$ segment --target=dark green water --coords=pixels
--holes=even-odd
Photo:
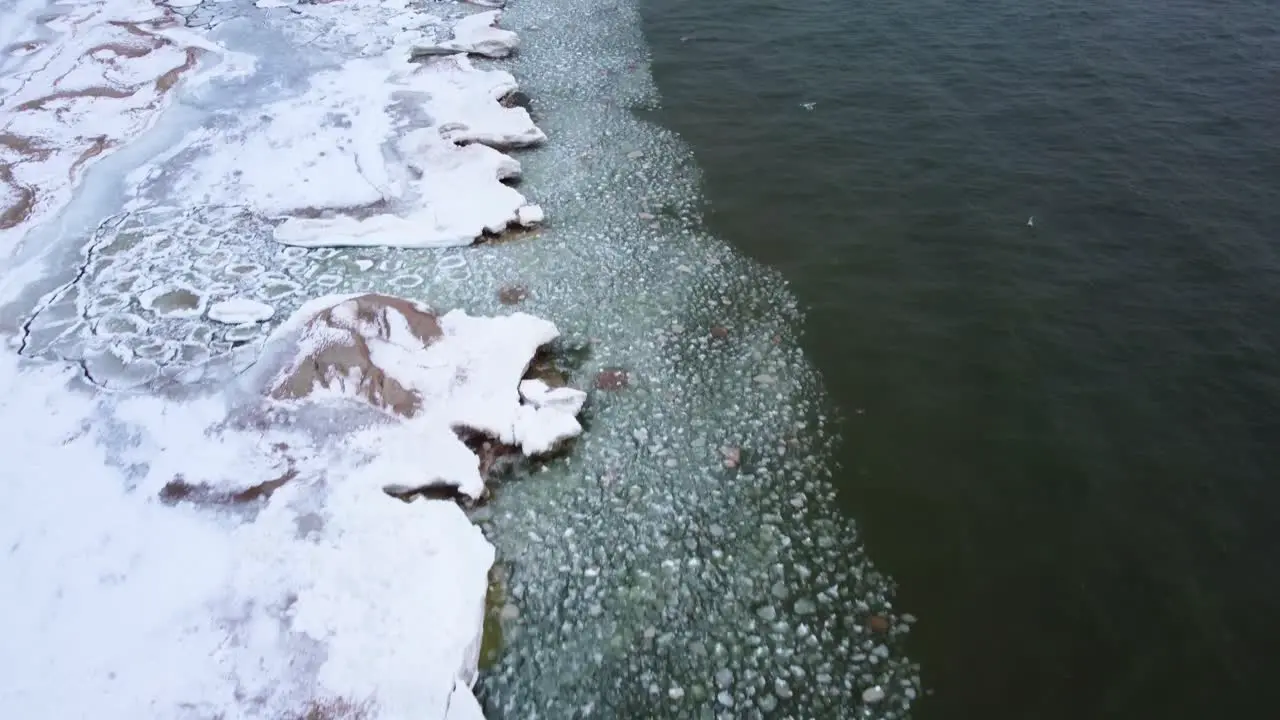
[[[934,694],[917,705],[917,718],[1274,717],[1280,689],[1272,674],[1280,668],[1280,6],[1272,2],[1170,0],[811,2],[644,0],[645,22],[665,107],[659,118],[690,142],[703,170],[711,229],[747,253],[784,271],[807,309],[806,345],[843,413],[842,502],[863,530],[871,556],[899,582],[899,606],[921,617],[910,648]]]

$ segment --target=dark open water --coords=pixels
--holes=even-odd
[[[917,718],[1207,718],[1279,716],[1280,662],[1280,3],[1248,0],[1011,0],[866,2],[862,0],[645,0],[646,25],[665,108],[659,119],[685,136],[703,168],[711,229],[756,258],[783,270],[808,308],[807,345],[845,417],[841,499],[863,530],[872,558],[899,581],[899,606],[921,617],[910,648],[934,694],[917,705]]]

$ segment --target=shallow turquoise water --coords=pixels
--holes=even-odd
[[[921,616],[908,647],[934,694],[914,709],[920,718],[1258,717],[1278,695],[1267,671],[1280,643],[1280,449],[1280,138],[1272,128],[1280,113],[1280,7],[1265,2],[1065,2],[891,3],[646,0],[642,7],[663,107],[656,117],[690,144],[704,176],[709,226],[716,234],[785,274],[807,312],[805,347],[842,412],[841,504],[862,530],[872,557],[899,582],[899,608]]]

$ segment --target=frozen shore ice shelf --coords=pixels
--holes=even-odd
[[[727,717],[817,716],[905,717],[920,687],[918,671],[903,655],[890,582],[868,562],[853,525],[833,508],[829,460],[832,431],[817,377],[797,345],[797,302],[777,275],[740,257],[701,228],[695,163],[677,138],[632,111],[657,106],[635,5],[627,0],[520,0],[501,15],[505,29],[542,29],[521,45],[514,69],[539,106],[536,125],[507,63],[485,60],[473,33],[490,27],[469,5],[378,0],[259,3],[237,0],[158,10],[142,0],[90,0],[56,7],[23,0],[0,23],[5,98],[59,53],[99,74],[112,92],[44,104],[58,146],[43,160],[1,135],[0,150],[19,182],[0,182],[7,208],[38,198],[24,225],[0,230],[0,252],[45,260],[39,281],[11,267],[0,272],[0,295],[13,302],[12,351],[0,358],[2,450],[19,459],[0,472],[0,583],[32,588],[1,621],[2,703],[25,716],[136,718],[174,707],[173,717],[267,718],[344,710],[388,718],[576,716]],[[472,514],[417,489],[446,487],[465,501],[484,492],[486,452],[451,423],[478,429],[530,465]],[[92,27],[134,43],[128,15],[137,11],[140,30],[172,45],[110,59],[132,75],[61,47]],[[539,380],[520,374],[535,341],[554,335],[570,361]],[[502,643],[478,674],[479,628],[486,612]],[[530,241],[473,244],[477,239],[545,221]],[[157,85],[193,47],[198,59],[160,93]],[[371,292],[405,299],[405,306],[358,307]],[[567,459],[542,457],[575,436]],[[62,225],[67,206],[93,225]],[[425,46],[451,52],[410,61]],[[486,586],[502,600],[485,610]],[[441,335],[422,331],[429,314]]]

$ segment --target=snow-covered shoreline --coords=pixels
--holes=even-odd
[[[520,312],[490,319],[355,290],[395,290],[397,258],[354,257],[352,278],[323,284],[328,254],[289,253],[289,248],[440,248],[543,222],[543,211],[506,183],[521,173],[509,150],[546,141],[524,108],[501,102],[518,87],[507,71],[475,68],[467,56],[508,57],[519,42],[493,10],[445,4],[450,20],[421,12],[403,0],[348,0],[330,5],[274,3],[228,9],[227,30],[210,34],[181,22],[200,2],[153,4],[145,0],[85,0],[52,7],[28,1],[0,21],[5,57],[0,69],[1,257],[23,259],[22,272],[3,279],[12,305],[26,283],[63,274],[68,280],[38,300],[0,358],[0,447],[17,460],[0,471],[0,580],[10,599],[1,620],[0,705],[20,717],[475,718],[482,714],[473,695],[493,548],[453,501],[411,497],[416,489],[446,487],[470,499],[485,494],[482,460],[458,435],[473,432],[532,456],[552,452],[577,434],[585,393],[523,378],[535,354],[559,335],[553,323]],[[100,228],[84,244],[80,269],[51,267],[59,249],[25,246],[75,198],[89,168],[158,126],[176,96],[204,119],[123,177],[123,207],[102,207]],[[286,41],[255,53],[234,46],[239,27]],[[290,82],[255,81],[283,64],[290,65]],[[304,302],[306,291],[339,292]]]

